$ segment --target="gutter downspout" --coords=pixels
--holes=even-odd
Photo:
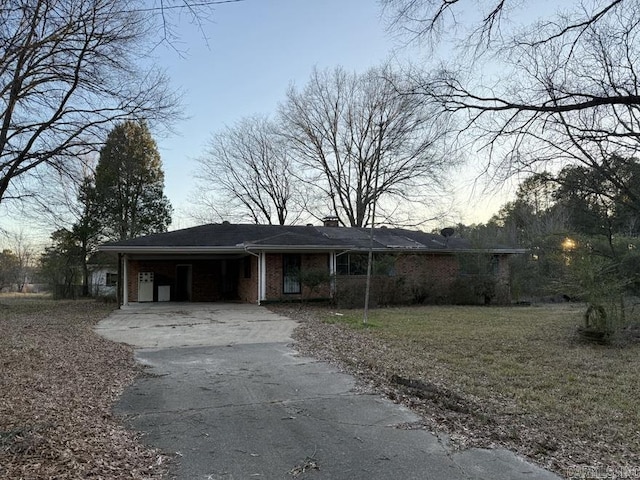
[[[337,255],[335,251],[331,251],[329,255],[329,264],[330,286],[330,298],[333,299],[335,298],[336,286],[336,271]]]
[[[256,253],[252,252],[245,246],[245,252],[253,256],[257,257],[258,272],[257,293],[257,303],[259,306],[264,298],[266,275],[266,265],[264,252]]]

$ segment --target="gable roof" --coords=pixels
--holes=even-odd
[[[108,266],[117,265],[117,255],[113,252],[98,251],[90,255],[87,261],[87,265],[95,267]]]
[[[250,251],[276,251],[365,251],[371,247],[377,251],[404,251],[446,253],[470,251],[477,251],[464,239],[451,237],[447,238],[437,235],[418,231],[396,228],[375,228],[373,234],[373,244],[371,244],[371,228],[277,225],[235,224],[223,223],[203,225],[164,233],[153,234],[123,241],[105,243],[99,249],[108,252],[131,253],[236,253]],[[488,250],[497,253],[524,253],[521,249],[497,247]]]

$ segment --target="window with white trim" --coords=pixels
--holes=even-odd
[[[283,254],[283,294],[300,294],[301,292],[300,272],[301,262],[301,256],[298,254]]]

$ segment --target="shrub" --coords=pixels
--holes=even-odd
[[[355,277],[343,276],[338,276],[336,279],[336,291],[334,299],[335,304],[340,308],[362,308],[364,304],[365,291],[366,285],[365,286],[366,278],[359,276]],[[376,304],[375,296],[372,295],[370,301],[370,307]]]
[[[570,258],[568,264],[568,274],[562,287],[574,298],[578,298],[586,302],[587,306],[584,316],[584,325],[578,329],[578,333],[585,339],[602,343],[608,343],[623,333],[628,326],[636,320],[628,303],[629,295],[635,293],[637,278],[637,260],[634,255],[623,256],[621,260],[613,256],[605,256],[594,251],[592,246],[587,243],[586,247]]]
[[[472,305],[483,304],[488,305],[496,298],[497,292],[497,281],[492,275],[464,275],[457,277],[451,287],[450,299],[452,303],[462,305]]]
[[[331,276],[327,269],[322,269],[318,268],[316,269],[303,269],[298,274],[299,279],[303,287],[307,288],[308,297],[313,297],[319,287],[330,284],[331,280]]]
[[[392,305],[435,304],[448,303],[449,299],[448,288],[427,274],[417,278],[401,276],[372,275],[369,307]],[[366,285],[366,276],[337,276],[336,281],[336,294],[334,300],[337,306],[344,308],[360,308],[364,306],[364,301]]]

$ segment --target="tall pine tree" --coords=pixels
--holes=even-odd
[[[171,221],[171,205],[164,193],[164,176],[159,151],[145,122],[127,121],[116,126],[110,133],[101,151],[95,177],[96,202],[99,207],[103,233],[110,240],[124,240],[148,234],[166,231]]]

